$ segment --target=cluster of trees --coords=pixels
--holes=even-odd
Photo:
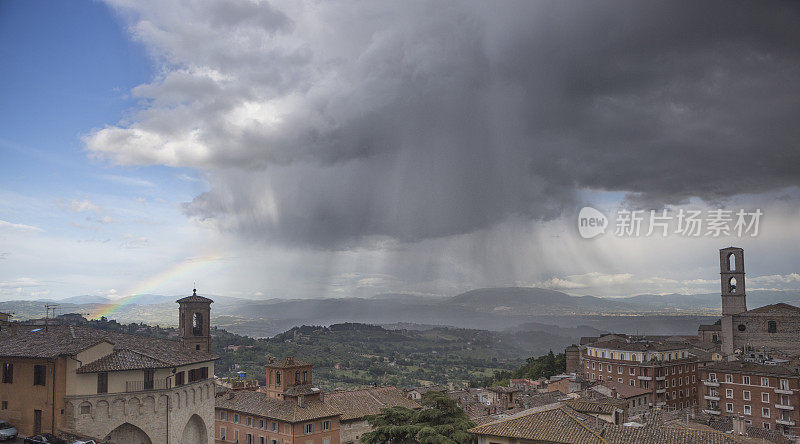
[[[395,407],[382,409],[381,413],[368,418],[369,423],[374,430],[362,436],[361,442],[365,444],[409,444],[413,443],[430,444],[465,444],[474,442],[475,438],[466,431],[476,425],[468,419],[466,412],[458,406],[456,401],[439,392],[428,392],[422,398],[423,409],[411,409],[404,407]]]
[[[471,382],[472,387],[483,387],[495,385],[502,385],[507,386],[510,379],[519,379],[524,378],[536,380],[542,377],[546,378],[566,372],[566,357],[565,353],[554,354],[551,349],[548,354],[538,357],[532,357],[527,359],[525,364],[513,371],[497,371],[492,377],[478,379]]]

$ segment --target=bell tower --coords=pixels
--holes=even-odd
[[[194,288],[192,296],[185,297],[176,301],[179,305],[179,333],[182,344],[188,349],[196,351],[201,351],[205,353],[210,353],[210,305],[214,300],[197,295]]]
[[[722,320],[721,324],[722,340],[722,351],[725,356],[734,354],[733,337],[733,316],[747,311],[746,302],[744,260],[744,253],[742,248],[734,247],[720,249],[720,266],[722,309]]]

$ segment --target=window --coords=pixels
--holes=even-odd
[[[619,383],[623,383],[623,379],[622,378],[618,378],[617,381]]]
[[[277,423],[273,422],[271,424],[271,430],[273,431],[277,431],[278,427],[277,428]]]
[[[265,421],[263,420],[259,420],[259,428],[262,429],[265,427]]]
[[[247,417],[246,420],[246,425],[248,426],[252,426],[253,424],[253,418],[251,417]]]
[[[692,383],[695,383],[696,381],[696,376],[694,375],[692,375]]]
[[[45,386],[46,377],[46,366],[42,365],[34,365],[34,372],[33,385]]]
[[[603,365],[602,363],[598,363],[598,371],[602,371],[603,369]]]
[[[238,413],[235,413],[233,416],[233,422],[238,424],[239,422],[240,424],[240,417]]]
[[[785,379],[781,379],[780,382],[780,389],[783,390],[789,390],[789,381]]]
[[[228,417],[228,415],[227,411],[220,411],[219,415],[219,419],[227,421]]]
[[[767,418],[771,417],[770,416],[770,409],[766,407],[762,407],[762,417]]]
[[[751,400],[751,394],[749,390],[743,390],[743,399],[748,401]]]
[[[769,403],[769,393],[762,393],[761,396],[762,403]]]
[[[749,405],[744,405],[744,414],[747,415],[751,415],[751,406]]]
[[[220,430],[220,440],[223,440],[223,442],[226,438],[226,431],[225,427],[221,427]]]
[[[635,375],[635,369],[634,367],[630,367],[629,370],[629,374],[631,375]]]
[[[259,439],[259,444],[266,444],[266,438],[262,436]]]
[[[193,317],[193,335],[196,336],[202,336],[203,332],[203,315],[200,313],[195,313]]]
[[[726,403],[726,412],[733,412],[734,406],[733,408],[733,403]]]
[[[305,370],[303,372],[303,381],[304,383],[308,382],[308,372],[309,371]]]
[[[618,366],[617,371],[618,374],[622,374],[623,372],[623,368],[622,366]]]
[[[11,363],[4,363],[2,369],[2,383],[9,383],[9,384],[13,383],[13,364]]]
[[[322,422],[322,430],[324,431],[333,429],[332,428],[332,421],[328,420]]]
[[[2,403],[0,409],[5,410],[9,409],[8,408],[8,401],[2,401]]]
[[[731,374],[726,374],[725,377],[725,381],[726,383],[730,383],[734,382],[731,380],[733,379]]]
[[[282,384],[281,383],[281,372],[279,371],[277,371],[275,377],[275,383],[278,385]]]
[[[246,444],[254,444],[253,439],[253,435],[248,433],[247,435],[246,433]]]
[[[599,376],[599,380],[601,381],[603,380],[603,376],[601,373]]]
[[[733,389],[726,389],[726,398],[731,399],[733,398]]]
[[[777,325],[776,321],[771,321],[768,321],[768,333],[776,333],[777,331]]]
[[[310,434],[314,433],[315,427],[314,423],[309,423],[305,425],[305,434]]]
[[[300,373],[301,372],[297,371],[295,373],[294,383],[297,384],[301,383],[300,382]]]
[[[748,385],[750,384],[750,377],[748,376],[743,376],[743,384]]]
[[[769,430],[770,428],[770,423],[766,422],[764,422],[763,425],[764,429],[765,429]]]
[[[613,372],[613,368],[611,364],[607,365],[607,370],[609,373]]]
[[[238,443],[239,441],[239,432],[238,430],[234,430],[234,442]]]
[[[184,385],[185,381],[185,372],[182,371],[175,374],[175,385],[178,386]]]
[[[635,386],[635,380],[631,379],[632,380],[629,380],[631,386]]]
[[[715,373],[710,373],[709,376],[709,381],[715,381],[717,380],[716,375]]]
[[[154,387],[154,370],[152,369],[146,369],[143,371],[144,389],[147,390],[152,390]]]
[[[761,380],[761,386],[764,387],[769,387],[769,378],[762,377]]]
[[[100,372],[97,376],[97,393],[99,394],[108,392],[108,373],[104,372]]]

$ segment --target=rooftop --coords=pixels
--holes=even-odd
[[[792,376],[796,377],[799,375],[797,366],[793,366],[788,364],[766,364],[754,362],[732,361],[717,361],[706,366],[703,370],[714,372],[712,371],[761,375],[768,376]]]
[[[97,329],[89,327],[64,325],[36,326],[17,325],[12,328],[4,328],[0,333],[0,357],[45,358],[55,358],[61,356],[73,356],[82,351],[103,342],[112,343],[116,352],[91,363],[84,363],[83,371],[108,371],[144,368],[163,368],[215,360],[215,356],[203,352],[188,349],[177,341],[142,336]],[[154,365],[154,367],[140,367],[143,365]]]

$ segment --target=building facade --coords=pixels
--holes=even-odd
[[[611,381],[649,390],[648,405],[652,407],[679,409],[697,404],[697,358],[691,353],[689,344],[681,342],[658,341],[632,338],[627,340],[616,339],[611,341],[597,342],[587,346],[583,360],[583,375],[590,381]]]
[[[379,387],[360,390],[326,393],[313,385],[313,365],[293,358],[287,358],[281,361],[271,359],[266,366],[266,386],[253,390],[229,390],[216,398],[215,440],[218,444],[236,442],[243,444],[333,444],[358,442],[361,436],[372,429],[366,421],[367,416],[379,413],[382,408],[397,406],[418,408],[419,404],[409,399],[399,390],[393,387]]]
[[[55,325],[35,326],[12,324],[0,331],[0,417],[14,424],[23,435],[39,433],[67,434],[120,443],[192,443],[213,442],[214,394],[213,378],[215,357],[205,352],[185,347],[182,342],[133,335],[72,325]]]
[[[800,422],[800,378],[795,367],[782,363],[777,363],[732,361],[730,362],[718,362],[711,364],[700,371],[704,412],[713,416],[741,418],[749,425],[753,425],[795,436],[800,434],[798,426]]]

